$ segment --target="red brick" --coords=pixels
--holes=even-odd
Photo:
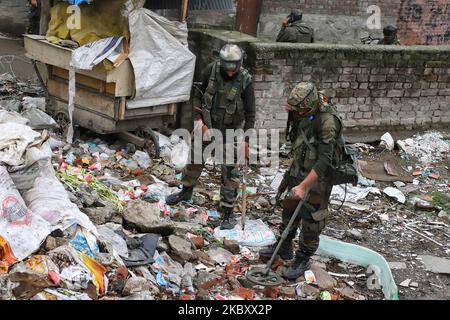
[[[242,287],[241,287],[234,290],[234,294],[235,294],[247,300],[253,300],[254,296],[254,291],[251,289],[246,288]]]

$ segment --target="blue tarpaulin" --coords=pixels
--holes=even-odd
[[[94,1],[92,0],[65,0],[68,2],[72,4],[73,5],[79,5],[85,3],[90,3]]]

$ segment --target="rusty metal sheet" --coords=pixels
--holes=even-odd
[[[235,30],[247,34],[254,36],[257,35],[259,19],[260,17],[262,5],[262,0],[238,0],[236,12],[236,19]]]

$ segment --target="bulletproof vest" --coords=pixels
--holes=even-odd
[[[204,95],[205,106],[210,110],[212,124],[213,128],[221,130],[242,128],[245,120],[245,112],[241,94],[250,83],[251,81],[251,77],[247,70],[241,68],[238,74],[230,81],[225,81],[220,71],[220,61],[217,61],[213,66],[206,91]]]
[[[296,42],[299,43],[311,43],[313,40],[313,29],[302,22],[298,21],[299,22],[294,22],[291,27],[295,27],[296,31]]]
[[[302,119],[297,128],[296,138],[293,142],[292,150],[294,159],[292,166],[290,170],[290,175],[298,180],[303,180],[312,169],[318,159],[318,153],[317,149],[319,141],[317,136],[318,128],[320,124],[320,118],[327,115],[324,114],[327,113],[337,118],[340,123],[341,129],[338,136],[338,145],[342,137],[342,121],[339,116],[335,107],[331,104],[321,104],[319,112],[312,116]],[[338,160],[339,155],[335,154],[333,156],[333,163]],[[335,148],[336,153],[341,148]]]

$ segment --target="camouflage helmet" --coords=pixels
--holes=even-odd
[[[319,93],[316,86],[310,82],[302,82],[298,84],[291,92],[288,98],[287,103],[292,106],[294,110],[303,113],[311,113],[315,111],[319,105],[320,99]]]
[[[238,71],[241,66],[243,58],[243,53],[241,49],[238,45],[234,44],[225,44],[220,51],[220,55],[221,65],[226,71],[230,70],[231,71]]]

